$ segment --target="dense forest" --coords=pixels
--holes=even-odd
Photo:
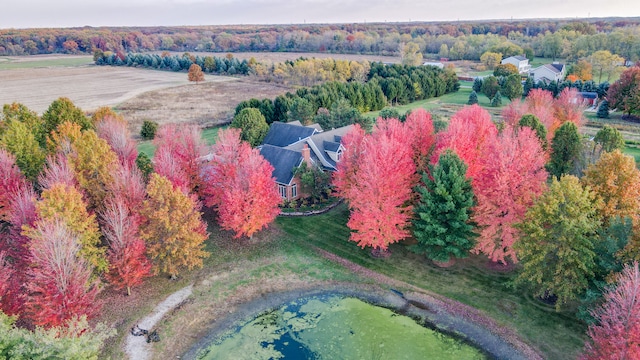
[[[486,51],[500,52],[504,55],[523,54],[553,58],[560,57],[575,59],[588,56],[598,50],[606,50],[632,61],[640,59],[640,18],[595,18],[577,20],[571,19],[457,22],[453,23],[392,23],[346,24],[200,26],[196,27],[137,27],[45,29],[10,29],[0,30],[0,55],[21,55],[55,53],[92,53],[96,50],[117,52],[170,51],[203,51],[226,52],[251,51],[290,51],[380,54],[396,54],[401,44],[412,42],[418,45],[421,52],[455,60],[463,59],[476,60]]]

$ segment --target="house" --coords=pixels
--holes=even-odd
[[[578,92],[578,94],[581,98],[582,100],[582,104],[588,107],[596,106],[595,105],[598,100],[598,93],[596,92]]]
[[[530,75],[536,83],[540,81],[547,83],[554,81],[558,82],[563,80],[565,76],[566,66],[557,62],[550,64],[546,64],[531,70]]]
[[[316,124],[308,126],[302,126],[299,122],[285,123],[274,122],[266,136],[264,142],[259,148],[262,155],[274,168],[273,174],[276,180],[281,197],[285,200],[295,200],[301,196],[299,179],[294,176],[294,170],[299,167],[305,162],[311,166],[316,166],[326,171],[336,171],[337,163],[341,160],[344,147],[341,143],[342,136],[349,132],[353,126],[351,125],[327,131],[319,131]]]
[[[519,56],[511,56],[502,60],[500,64],[511,64],[515,66],[518,70],[520,74],[528,74],[531,68],[531,66],[529,63],[529,59],[523,56],[517,55]]]
[[[442,69],[444,68],[444,64],[441,62],[436,62],[428,61],[421,64],[424,66],[434,66],[439,68]]]

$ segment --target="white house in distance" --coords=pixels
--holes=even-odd
[[[548,83],[552,81],[558,82],[563,80],[565,76],[566,66],[563,64],[556,62],[550,64],[546,64],[531,70],[530,75],[533,78],[534,82],[542,81]]]
[[[511,64],[515,66],[518,70],[520,74],[525,74],[529,72],[531,68],[528,58],[519,55],[517,56],[511,56],[502,60],[500,64]]]

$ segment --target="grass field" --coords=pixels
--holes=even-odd
[[[219,130],[228,127],[226,126],[221,126],[223,127],[206,128],[202,130],[202,137],[206,144],[210,145],[214,144],[217,139],[217,135]],[[145,153],[149,158],[153,158],[155,151],[155,147],[151,141],[142,141],[138,143],[137,150],[141,153]]]
[[[15,69],[29,69],[36,68],[59,67],[73,67],[92,64],[93,60],[91,56],[34,56],[32,57],[0,57],[0,70]]]
[[[392,254],[388,259],[375,259],[370,256],[370,251],[361,249],[355,243],[348,241],[350,231],[346,226],[349,210],[342,204],[335,210],[323,215],[311,217],[277,218],[277,224],[288,236],[291,241],[301,245],[310,244],[321,248],[370,269],[469,305],[482,311],[495,320],[516,330],[523,339],[543,352],[548,359],[573,359],[584,343],[585,326],[569,312],[555,312],[553,307],[545,304],[531,297],[528,293],[512,288],[513,273],[490,269],[486,259],[478,255],[461,261],[450,268],[445,269],[434,266],[422,256],[410,253],[403,244],[395,244],[390,247]]]

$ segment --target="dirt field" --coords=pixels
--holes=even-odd
[[[151,120],[161,124],[166,123],[186,122],[199,124],[204,127],[219,125],[231,121],[236,106],[239,102],[253,98],[273,98],[290,90],[288,86],[255,81],[248,77],[233,78],[214,76],[206,76],[208,81],[197,85],[191,84],[146,92],[118,105],[115,109],[128,120],[134,133],[138,132],[143,120]]]
[[[261,62],[283,62],[286,60],[294,60],[301,57],[309,58],[313,58],[313,57],[322,59],[327,58],[331,58],[345,60],[361,61],[366,60],[372,62],[383,62],[400,63],[400,57],[396,56],[362,55],[352,54],[312,53],[292,52],[240,52],[238,53],[232,53],[235,58],[242,59],[249,59],[252,57]],[[194,53],[194,54],[218,56],[218,57],[226,55],[226,53]]]
[[[78,106],[87,112],[102,106],[112,106],[145,92],[161,88],[188,84],[186,73],[178,73],[119,67],[105,67],[90,65],[88,66],[37,68],[28,68],[5,70],[0,70],[0,105],[19,101],[40,114],[47,109],[51,102],[60,97],[68,97]],[[216,77],[215,81],[228,81],[234,79],[223,77]],[[214,81],[214,78],[210,76],[209,81]]]

